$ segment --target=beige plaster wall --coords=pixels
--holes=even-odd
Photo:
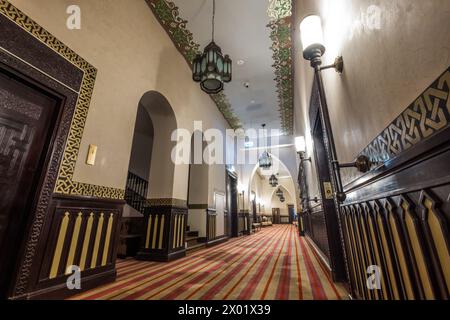
[[[289,216],[289,214],[288,205],[293,203],[293,200],[290,194],[285,188],[282,188],[286,201],[283,203],[280,201],[278,196],[274,193],[271,198],[270,214],[272,212],[272,208],[279,208],[280,210],[280,215],[283,216]]]
[[[213,127],[223,130],[229,126],[209,97],[200,90],[197,84],[193,83],[190,69],[154,16],[144,0],[117,1],[113,0],[79,0],[75,3],[81,7],[81,30],[70,30],[66,28],[66,8],[75,2],[68,0],[11,0],[12,3],[97,68],[98,73],[74,177],[76,181],[124,189],[130,154],[134,126],[138,103],[145,92],[152,90],[158,91],[167,98],[175,113],[179,127],[193,129],[192,120],[202,120],[204,129]],[[176,166],[175,171],[175,179],[171,197],[186,199],[187,187],[188,166]],[[84,162],[89,144],[94,144],[98,146],[97,162],[95,166],[87,166]],[[219,189],[225,190],[224,181],[215,180]]]
[[[271,214],[273,208],[277,208],[286,207],[287,211],[287,205],[293,204],[296,210],[297,204],[295,200],[296,190],[295,186],[291,178],[279,178],[279,185],[275,188],[269,185],[268,180],[263,178],[256,172],[253,177],[251,183],[251,190],[255,191],[261,205],[261,214]],[[280,186],[285,193],[286,199],[285,203],[278,202],[274,203],[278,198],[275,194],[275,192],[278,188]]]
[[[415,1],[409,0],[299,0],[296,2],[295,19],[295,120],[296,134],[308,136],[310,131],[308,113],[313,74],[308,62],[303,59],[299,31],[299,25],[304,16],[311,14],[319,14],[322,18],[327,51],[324,57],[324,64],[332,63],[337,55],[343,55],[345,63],[344,74],[340,75],[331,70],[324,71],[324,81],[339,160],[347,162],[352,160],[366,146],[427,87],[450,65],[450,1],[444,0]],[[317,186],[313,180],[315,172],[313,163],[310,173],[310,194],[317,194]],[[372,21],[374,8],[379,8],[380,16],[379,28]],[[358,176],[354,170],[346,170],[347,181]],[[312,155],[312,146],[310,142],[308,152]]]

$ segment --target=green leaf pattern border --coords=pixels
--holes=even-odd
[[[166,31],[178,50],[184,57],[190,67],[192,68],[192,62],[196,55],[201,52],[200,49],[200,45],[194,42],[192,33],[186,28],[187,21],[181,18],[178,8],[173,1],[167,0],[145,0],[151,9],[155,16]],[[242,127],[241,123],[238,117],[235,115],[230,103],[224,92],[210,96],[226,120],[233,129],[237,129]]]
[[[270,37],[273,43],[271,48],[273,52],[275,75],[281,123],[281,127],[285,134],[293,134],[293,83],[292,60],[291,24],[292,6],[292,0],[270,0],[268,10],[268,14],[271,21],[267,27],[271,29]],[[166,31],[178,50],[182,54],[189,65],[192,69],[192,62],[195,57],[200,51],[200,46],[193,40],[193,35],[187,28],[187,21],[181,18],[179,9],[172,0],[145,0],[148,4],[155,16]],[[228,99],[222,91],[221,93],[210,96],[217,106],[219,110],[232,128],[237,129],[242,127],[241,121],[235,114]]]
[[[279,109],[281,121],[281,127],[285,134],[289,135],[293,135],[294,119],[293,80],[292,57],[292,0],[271,0],[268,9],[268,14],[271,21],[268,26],[271,30],[270,37],[272,41],[273,60],[274,60],[273,68],[275,69],[275,76],[278,98]]]

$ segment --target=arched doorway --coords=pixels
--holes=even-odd
[[[142,104],[139,104],[136,118],[126,184],[125,195],[126,204],[124,207],[121,226],[118,253],[118,258],[132,257],[136,256],[141,244],[142,230],[144,223],[143,219],[148,196],[149,182],[154,136],[154,130],[153,123],[148,112]]]
[[[294,205],[293,204],[294,199],[288,189],[284,185],[280,185],[274,189],[272,193],[270,205],[272,209],[273,220],[274,224],[287,224],[291,222],[289,207]],[[281,201],[279,196],[276,194],[279,190],[283,193],[284,201]]]
[[[189,169],[188,196],[188,213],[186,231],[186,243],[188,251],[205,245],[208,237],[207,221],[208,213],[209,171],[209,166],[205,161],[203,154],[207,146],[203,133],[200,131],[194,131],[191,138],[191,149]]]
[[[258,222],[264,219],[279,223],[288,223],[292,222],[292,218],[295,214],[297,206],[294,180],[288,168],[279,158],[272,154],[273,164],[271,168],[267,170],[260,169],[258,164],[256,164],[251,174],[248,187],[250,198],[249,196],[249,201],[252,211],[256,213],[256,219]],[[281,186],[286,198],[284,203],[279,202],[277,197],[274,198],[275,191]],[[272,174],[276,175],[278,179],[278,184],[275,188],[269,184],[269,179]],[[279,222],[275,221],[273,208],[279,210]],[[256,195],[253,198],[252,194]],[[253,199],[255,200],[253,205]]]
[[[130,157],[129,171],[127,183],[127,202],[133,215],[140,216],[140,225],[131,231],[140,234],[139,249],[136,255],[137,259],[163,261],[171,260],[185,255],[185,230],[187,210],[186,205],[182,205],[173,198],[175,164],[172,160],[172,151],[176,142],[171,140],[172,134],[177,128],[177,121],[173,110],[166,98],[161,94],[155,91],[149,91],[143,95],[139,102]]]

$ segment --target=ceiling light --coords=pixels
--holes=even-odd
[[[214,42],[215,0],[213,2],[212,33],[212,40],[210,44],[205,47],[203,54],[197,55],[193,62],[193,80],[196,82],[200,82],[200,86],[203,91],[209,94],[216,94],[220,92],[224,89],[224,83],[230,82],[232,78],[232,61],[228,55],[223,56],[221,48]]]
[[[269,180],[269,184],[273,187],[276,187],[278,184],[278,180],[277,178],[273,173]]]
[[[237,65],[241,66],[245,64],[245,61],[243,60],[238,60],[237,63]]]
[[[319,51],[321,56],[324,54],[325,50],[322,26],[322,22],[320,17],[315,15],[311,15],[305,18],[304,18],[300,25],[301,38],[305,60],[306,59],[310,60],[315,52]]]
[[[266,149],[261,156],[258,161],[259,163],[259,167],[262,169],[270,169],[272,166],[272,158]],[[265,124],[262,125],[263,131],[265,134]],[[266,142],[266,139],[265,140]]]
[[[276,190],[276,194],[278,197],[282,197],[283,196],[283,192],[279,187],[277,191]]]
[[[306,143],[305,138],[304,136],[300,136],[295,138],[295,144],[296,150],[298,153],[302,152],[306,152]]]

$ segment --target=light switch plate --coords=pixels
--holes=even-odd
[[[324,187],[325,197],[328,201],[329,200],[333,199],[333,191],[331,182],[324,182]]]
[[[86,164],[89,165],[94,166],[95,164],[97,151],[98,147],[95,145],[89,145],[88,153],[87,155]]]

